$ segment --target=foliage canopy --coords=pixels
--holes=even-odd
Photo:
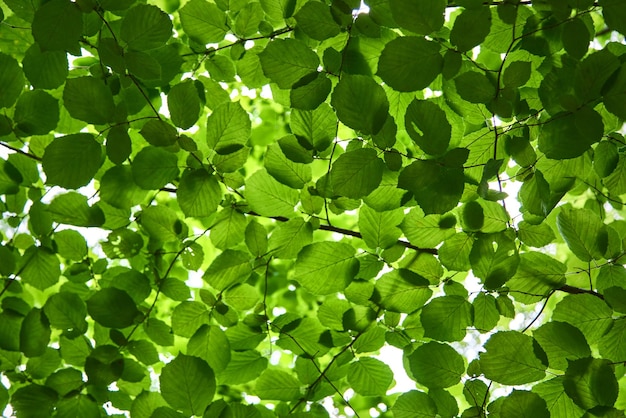
[[[622,134],[626,115],[626,2],[619,0],[456,0],[257,0],[3,0],[0,11],[0,203],[0,408],[21,418],[51,416],[88,418],[128,413],[132,418],[309,416],[480,417],[623,417],[626,406],[626,224],[622,199],[626,193],[626,143]],[[395,389],[389,353],[402,353],[404,368],[415,384],[404,392]]]

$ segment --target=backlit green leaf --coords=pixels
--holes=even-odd
[[[65,0],[53,0],[42,5],[35,13],[32,24],[32,33],[34,38],[44,51],[64,50],[76,54],[79,50],[79,41],[82,34],[83,26],[83,16],[80,10],[75,3]],[[58,25],[62,20],[63,26]]]
[[[308,245],[301,250],[297,258],[295,268],[295,278],[305,289],[314,294],[319,295],[325,295],[343,290],[355,276],[358,270],[359,262],[354,257],[355,249],[349,245],[344,243],[326,242],[319,242]]]
[[[414,100],[407,108],[405,116],[405,125],[409,135],[424,152],[431,155],[439,155],[444,153],[447,149],[449,144],[451,133],[451,127],[447,119],[445,112],[436,104],[432,102],[419,100]]]
[[[113,121],[114,115],[115,107],[112,93],[109,88],[103,81],[91,76],[83,76],[85,77],[71,78],[66,81],[63,93],[63,102],[66,109],[73,118],[86,122],[96,124],[105,124]]]
[[[259,170],[248,179],[246,185],[246,191],[245,195],[252,210],[264,216],[291,216],[298,201],[298,192],[278,182],[264,170]]]
[[[364,148],[342,154],[334,163],[331,172],[331,179],[333,190],[336,194],[355,199],[364,197],[378,187],[382,179],[384,163],[377,155],[376,150],[369,148]]]
[[[578,157],[590,148],[592,144],[600,141],[603,131],[603,124],[600,115],[595,111],[588,107],[583,107],[575,112],[555,115],[554,119],[549,123],[542,125],[542,129],[539,138],[539,149],[548,157],[554,159],[565,159]]]
[[[589,262],[593,259],[602,259],[607,243],[607,233],[603,223],[599,217],[592,211],[588,209],[575,209],[571,207],[562,207],[557,217],[557,226],[560,233],[570,249],[580,260]]]
[[[134,181],[137,185],[143,189],[149,190],[158,189],[165,186],[177,177],[179,172],[176,155],[161,148],[155,147],[145,147],[136,155],[132,163],[131,168]]]
[[[90,315],[95,321],[104,326],[112,328],[124,328],[133,324],[139,313],[133,301],[127,293],[122,290],[115,288],[106,288],[97,292],[87,300],[87,309]]]
[[[203,45],[212,42],[218,42],[222,40],[228,29],[226,15],[215,4],[199,0],[192,0],[179,10],[180,17],[182,26],[188,36],[193,40]]]
[[[187,216],[202,217],[209,216],[215,212],[222,197],[220,186],[216,178],[203,169],[189,171],[185,171],[182,176],[177,191],[177,199],[183,213]]]
[[[447,3],[443,0],[417,0],[413,1],[409,0],[389,0],[389,6],[394,20],[402,27],[418,34],[427,35],[440,29],[444,23],[444,14]]]
[[[192,80],[186,80],[174,86],[168,93],[168,107],[172,121],[176,126],[183,129],[187,129],[193,126],[198,119],[201,108],[200,100],[197,89]]]
[[[130,49],[141,51],[149,50],[157,48],[165,44],[171,35],[172,27],[172,23],[169,16],[157,7],[150,5],[139,5],[132,8],[127,12],[122,20],[120,32],[120,36],[127,44]]]
[[[348,381],[357,393],[366,396],[375,396],[384,395],[391,384],[393,380],[393,373],[388,365],[379,360],[368,357],[363,357],[349,365],[347,377]]]
[[[440,52],[440,46],[432,41],[416,37],[399,37],[387,43],[380,57],[377,74],[391,87],[397,91],[406,92],[421,90],[429,86],[441,72],[443,67],[443,58]],[[418,3],[426,3],[422,1]]]
[[[464,9],[461,14],[456,17],[450,35],[450,40],[452,44],[456,45],[457,49],[462,52],[467,51],[482,43],[490,32],[491,24],[491,12],[489,6],[485,6],[475,9]]]
[[[304,42],[294,39],[276,39],[269,43],[263,52],[259,56],[264,75],[281,88],[286,89],[290,88],[296,83],[305,77],[317,71],[317,68],[320,62],[317,56]]]
[[[330,8],[321,2],[307,2],[294,16],[298,25],[304,33],[314,39],[321,41],[335,36],[339,34],[340,28],[334,20],[331,14]]]
[[[201,415],[212,400],[215,393],[216,387],[215,375],[213,371],[205,361],[196,357],[180,354],[164,367],[159,378],[162,397],[174,408],[182,410],[188,414]]]
[[[537,356],[537,352],[545,355],[537,346],[533,338],[515,331],[501,331],[491,336],[484,346],[486,352],[480,354],[480,367],[486,378],[506,385],[516,385],[528,383],[544,379],[546,366]]]
[[[586,338],[588,343],[593,344],[597,342],[610,328],[612,324],[612,311],[603,300],[588,294],[576,294],[569,295],[559,302],[554,309],[552,320],[566,322],[580,329]]]
[[[442,341],[461,341],[465,336],[468,328],[473,322],[473,314],[472,305],[464,298],[456,295],[439,297],[432,300],[422,309],[421,316],[421,321],[424,328],[424,336]]]
[[[300,396],[300,391],[301,383],[294,377],[284,371],[269,369],[264,371],[258,379],[255,386],[254,392],[262,399],[269,399],[287,401],[298,399]]]
[[[420,346],[407,357],[410,370],[417,382],[429,388],[444,388],[452,386],[458,383],[465,371],[464,358],[448,345],[435,342],[430,342]]]

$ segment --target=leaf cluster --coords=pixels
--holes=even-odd
[[[615,0],[476,1],[416,0],[4,0],[0,10],[0,412],[20,418],[129,416],[133,418],[330,416],[433,417],[623,417],[626,406],[626,224],[622,198],[626,193],[626,46],[626,2]],[[400,358],[411,383],[403,383],[393,357]]]

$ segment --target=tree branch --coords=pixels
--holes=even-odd
[[[559,288],[555,289],[566,293],[573,294],[589,294],[604,300],[604,296],[601,294],[595,291],[587,289],[579,288],[572,286],[568,285],[564,285]]]

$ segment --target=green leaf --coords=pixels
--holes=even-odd
[[[134,341],[129,341],[127,346],[130,353],[141,362],[146,365],[151,365],[156,364],[159,360],[158,353],[154,345],[150,342],[146,340],[132,340]]]
[[[312,180],[312,171],[310,165],[303,164],[294,162],[287,158],[278,144],[273,144],[268,147],[264,160],[265,166],[269,174],[281,183],[295,189],[302,189],[305,185]]]
[[[164,147],[174,145],[176,142],[178,137],[176,128],[164,121],[159,119],[160,120],[151,120],[144,125],[140,132],[147,142],[156,147]]]
[[[182,224],[175,211],[165,206],[160,205],[146,207],[141,213],[140,223],[149,236],[157,241],[166,242],[178,240],[178,236],[181,232],[182,228]]]
[[[415,199],[425,214],[440,213],[444,213],[456,207],[463,193],[465,177],[461,168],[453,166],[449,166],[445,161],[425,160],[417,160],[403,169],[398,179],[398,187],[409,191],[413,193]],[[462,149],[453,149],[447,153],[450,154],[463,153],[467,155]]]
[[[575,294],[568,295],[558,303],[554,309],[552,321],[560,321],[569,323],[579,329],[584,335],[588,343],[593,344],[597,342],[610,328],[613,322],[611,318],[613,313],[604,301],[589,294]]]
[[[359,218],[358,225],[364,240],[369,247],[374,249],[378,248],[385,249],[393,246],[401,235],[402,231],[397,227],[402,221],[404,217],[403,212],[399,209],[391,211],[379,212],[372,209],[367,206],[362,206],[359,212]]]
[[[298,26],[304,33],[315,40],[322,41],[334,37],[340,33],[340,27],[333,19],[330,8],[321,2],[307,2],[294,16]]]
[[[212,227],[210,239],[217,248],[224,249],[235,246],[243,241],[244,239],[246,224],[245,216],[240,212],[233,208],[225,208],[216,216],[213,227]]]
[[[626,17],[626,10],[623,3],[618,0],[602,0],[598,2],[602,9],[602,14],[605,20],[608,27],[621,33],[622,34],[626,34],[626,26],[624,18]]]
[[[85,319],[87,312],[86,305],[77,294],[61,291],[50,296],[44,305],[43,310],[52,327],[60,329],[69,335],[79,335],[84,333],[87,329],[87,323]],[[64,359],[67,356],[63,355]]]
[[[540,300],[554,290],[565,284],[565,276],[566,266],[553,258],[543,253],[535,252],[525,252],[520,255],[520,263],[514,276],[507,283],[514,298],[521,303],[533,303]]]
[[[411,313],[422,307],[427,300],[431,299],[432,291],[429,287],[430,283],[423,277],[407,269],[399,269],[383,274],[376,282],[376,289],[380,296],[380,305],[389,311],[396,312]]]
[[[514,390],[511,394],[502,401],[500,412],[503,416],[525,416],[541,418],[547,418],[551,416],[550,412],[548,411],[546,401],[537,394],[532,392],[520,390]]]
[[[301,145],[309,149],[312,147],[320,152],[325,150],[332,144],[336,131],[337,117],[330,106],[324,102],[314,110],[310,111],[295,109],[291,113],[290,126],[299,143],[305,140]],[[279,140],[279,144],[284,154],[291,160],[295,162],[309,162],[313,160],[302,161],[298,161],[291,156],[285,148],[283,143]]]
[[[474,317],[474,326],[480,333],[492,330],[499,323],[500,315],[496,304],[496,300],[492,295],[480,292],[472,302]]]
[[[170,327],[162,321],[158,319],[154,318],[148,318],[143,324],[143,328],[146,333],[152,341],[161,346],[170,346],[174,344],[174,336]]]
[[[187,345],[187,353],[188,355],[197,357],[207,362],[212,369],[218,373],[224,370],[230,361],[231,357],[231,349],[229,341],[225,333],[218,326],[214,326],[203,324],[191,337]]]
[[[235,284],[244,282],[248,277],[251,272],[251,259],[250,255],[241,251],[227,249],[217,256],[205,272],[203,279],[214,288],[221,291]]]
[[[267,46],[262,53],[259,54],[260,62],[265,76],[275,83],[282,89],[288,89],[307,76],[316,72],[320,62],[318,56],[302,41],[295,39],[273,39]]]
[[[56,254],[52,253],[48,248],[32,246],[27,249],[22,257],[19,270],[22,281],[38,289],[43,290],[55,285],[58,281],[61,273],[60,266],[60,262]]]
[[[169,363],[162,369],[159,380],[162,395],[169,405],[176,409],[183,410],[186,414],[201,415],[212,400],[216,390],[216,384],[215,375],[213,371],[205,361],[196,357],[179,354],[176,358]]]
[[[15,108],[14,121],[17,130],[16,132],[19,136],[44,135],[48,133],[56,127],[59,120],[59,110],[58,101],[49,94],[41,90],[33,90],[23,93],[19,98]]]
[[[568,396],[580,407],[587,410],[599,406],[612,406],[617,399],[618,393],[618,383],[613,369],[614,367],[609,360],[603,359],[597,359],[588,357],[576,360],[570,362],[565,374],[563,385]]]
[[[126,42],[128,48],[139,51],[145,51],[161,47],[168,41],[172,33],[172,23],[169,16],[157,7],[150,5],[138,5],[127,11],[121,23],[120,34],[121,39]]]
[[[371,78],[363,75],[344,75],[332,92],[331,104],[335,110],[340,121],[349,127],[365,134],[376,134],[381,130],[388,116],[389,104],[387,97],[383,88]]]
[[[182,26],[187,36],[196,42],[203,45],[210,43],[222,41],[228,30],[226,14],[214,4],[200,0],[192,0],[179,10],[179,14]]]
[[[443,241],[452,236],[457,232],[453,228],[456,223],[456,219],[453,214],[442,217],[439,215],[430,215],[424,216],[422,212],[418,209],[414,208],[405,216],[400,227],[404,234],[413,245],[424,248],[431,248],[435,247]],[[449,225],[446,221],[450,221]]]
[[[176,306],[172,314],[172,330],[174,334],[189,338],[203,325],[210,323],[210,316],[207,306],[202,303],[194,301],[184,301]],[[173,342],[173,336],[171,336],[171,342]]]
[[[248,223],[244,232],[245,240],[246,245],[251,253],[257,257],[264,255],[267,251],[268,247],[268,242],[267,231],[265,227],[258,222],[252,219]]]
[[[264,17],[264,13],[261,5],[257,2],[247,3],[240,11],[239,9],[235,23],[234,32],[238,35],[244,37],[249,37],[255,34],[259,31],[260,24]]]
[[[38,8],[34,15],[32,23],[32,35],[43,51],[54,50],[62,50],[77,54],[80,50],[79,43],[83,30],[83,16],[76,4],[67,0],[53,0],[44,4]],[[58,25],[60,21],[64,22],[62,26]]]
[[[266,399],[286,401],[297,400],[301,395],[300,388],[302,385],[297,379],[290,374],[280,370],[267,369],[258,378],[253,392],[262,399]]]
[[[563,46],[569,55],[576,59],[580,59],[585,56],[589,47],[589,43],[592,41],[588,28],[581,18],[575,18],[565,23],[561,35]]]
[[[101,289],[87,300],[87,309],[90,315],[95,321],[104,326],[112,328],[125,328],[132,325],[140,313],[137,309],[133,300],[125,291],[113,287]]]
[[[94,139],[93,135],[85,133],[78,133],[57,138],[47,147],[42,159],[42,165],[47,178],[47,183],[60,186],[69,189],[76,189],[89,183],[102,164],[102,149],[100,144]]]
[[[520,87],[526,84],[529,80],[531,76],[531,71],[532,69],[531,62],[525,61],[514,61],[509,64],[504,71],[502,78],[503,78],[503,83],[505,87],[514,88]]]
[[[532,388],[532,391],[540,395],[546,402],[551,416],[566,418],[568,417],[582,415],[584,411],[577,406],[570,397],[566,395],[563,385],[563,377],[561,376],[539,383]]]
[[[377,73],[387,84],[395,90],[402,92],[410,92],[424,89],[429,86],[442,71],[444,61],[440,51],[440,47],[437,43],[418,37],[407,36],[397,38],[387,43],[380,56]]]
[[[389,0],[389,7],[393,18],[401,27],[421,35],[427,35],[440,29],[444,23],[444,14],[447,3],[443,0]]]
[[[468,51],[482,43],[489,34],[491,27],[491,14],[490,7],[486,6],[473,9],[465,9],[456,18],[450,34],[450,42],[458,48],[456,49],[462,52]]]
[[[26,357],[37,357],[44,354],[49,343],[51,334],[50,324],[47,318],[41,309],[33,308],[23,319],[19,335],[20,343],[20,350]]]
[[[204,169],[199,169],[195,170],[186,170],[181,177],[176,194],[178,202],[185,216],[190,217],[206,217],[216,212],[218,205],[222,199],[222,190],[216,178]]]
[[[524,221],[521,221],[518,226],[520,239],[528,246],[539,248],[549,244],[555,239],[554,233],[547,223],[542,223],[538,225],[534,225]]]
[[[293,211],[299,200],[299,195],[297,191],[282,184],[277,181],[264,170],[259,170],[247,179],[246,184],[245,195],[252,210],[257,213],[264,216],[280,216],[289,217],[293,215]]]
[[[451,126],[448,121],[445,113],[436,103],[415,99],[411,103],[407,108],[405,116],[405,124],[407,132],[413,141],[426,153],[432,155],[442,155],[447,149],[449,144],[451,133]]]
[[[464,233],[457,233],[450,238],[445,240],[438,253],[440,262],[444,266],[450,270],[461,271],[466,271],[470,269],[470,255],[474,241],[474,238]]]
[[[217,377],[220,384],[234,384],[245,383],[255,379],[267,368],[268,359],[262,356],[259,352],[252,350],[245,351],[236,351],[232,353],[232,357],[226,369],[219,373]]]
[[[545,356],[532,337],[528,336],[516,331],[501,331],[492,335],[484,346],[485,352],[480,354],[480,368],[486,378],[507,385],[519,385],[534,382],[543,379],[545,375],[546,364],[536,355],[541,352]]]
[[[248,141],[251,131],[251,124],[250,119],[247,113],[238,102],[229,102],[221,105],[214,110],[209,117],[207,123],[207,139],[209,147],[219,154],[230,154],[244,147]]]
[[[621,119],[626,119],[626,106],[624,100],[626,96],[625,88],[626,86],[626,65],[622,65],[616,75],[612,77],[612,81],[607,82],[604,88],[608,87],[604,93],[604,104],[607,110]]]
[[[273,230],[268,243],[269,249],[274,257],[281,258],[295,258],[303,247],[311,243],[313,235],[313,230],[312,226],[309,222],[305,222],[302,218],[295,218],[279,225]]]
[[[0,53],[0,88],[3,92],[2,96],[0,99],[0,108],[10,108],[15,102],[24,88],[24,75],[17,61],[12,57],[4,53]]]
[[[58,396],[56,392],[48,387],[35,384],[31,384],[18,388],[12,395],[11,400],[11,404],[15,412],[17,417],[38,417],[51,416],[55,405],[58,400]]]
[[[58,248],[58,253],[63,257],[70,260],[79,261],[83,260],[87,256],[88,252],[87,243],[84,237],[78,231],[70,230],[61,230],[63,231],[56,232],[54,238]]]
[[[540,151],[544,153],[548,158],[555,159],[566,159],[578,157],[591,148],[591,145],[601,140],[604,128],[601,116],[595,111],[589,107],[585,106],[572,113],[563,113],[555,115],[553,119],[548,123],[543,124],[539,138],[538,146]]]
[[[580,260],[588,262],[594,259],[598,260],[603,258],[607,242],[607,232],[603,222],[596,213],[588,209],[576,209],[575,208],[563,206],[557,216],[557,228],[570,249]]]
[[[393,378],[393,373],[388,365],[379,360],[369,357],[362,357],[356,361],[351,363],[348,368],[347,378],[349,383],[356,392],[364,396],[379,396],[384,395],[391,385]]]
[[[73,418],[78,416],[86,418],[97,418],[101,416],[100,407],[90,396],[82,394],[78,394],[71,397],[62,399],[57,405],[56,410],[56,416],[64,418]]]
[[[550,367],[559,370],[565,370],[570,360],[585,358],[590,356],[591,352],[583,334],[579,329],[565,322],[553,321],[544,324],[533,332],[533,336],[547,354]]]
[[[382,180],[384,166],[384,162],[379,158],[376,151],[370,148],[363,148],[348,152],[341,155],[333,164],[331,171],[331,179],[333,191],[339,195],[355,199],[361,198],[369,194],[379,186]]]
[[[316,295],[325,295],[336,292],[342,291],[357,274],[359,266],[358,260],[354,258],[355,251],[353,247],[345,243],[329,242],[318,242],[305,246],[298,255],[295,266],[295,274],[294,279],[298,281],[306,290]]]
[[[503,234],[499,236],[480,236],[473,244],[469,257],[473,272],[475,276],[481,278],[486,288],[491,289],[497,289],[512,277],[516,273],[520,260],[515,247],[515,242]]]
[[[101,209],[97,207],[91,207],[89,206],[87,197],[76,192],[70,192],[58,195],[52,201],[46,210],[52,215],[52,219],[56,222],[75,226],[86,227],[99,226],[104,223],[104,215]]]
[[[615,363],[622,362],[626,359],[626,341],[624,337],[626,329],[626,322],[623,317],[615,321],[609,332],[603,336],[598,345],[601,357],[609,359]]]
[[[168,109],[173,123],[178,127],[183,129],[187,129],[193,126],[198,119],[202,107],[195,83],[191,80],[185,80],[171,88],[167,96]]]
[[[82,121],[94,124],[105,124],[113,121],[114,118],[115,106],[111,91],[103,81],[91,76],[85,76],[81,77],[67,79],[63,92],[63,104],[71,116]]]
[[[132,142],[127,129],[119,126],[112,128],[107,135],[106,148],[107,156],[114,164],[121,164],[128,159],[132,151]]]
[[[119,209],[127,209],[142,202],[146,195],[146,191],[138,187],[133,180],[131,166],[123,165],[111,168],[105,173],[100,180],[100,197],[107,203]]]
[[[158,147],[147,146],[140,151],[134,158],[131,166],[131,170],[135,184],[146,190],[155,190],[163,187],[174,180],[179,175],[178,160],[175,154]]]
[[[475,71],[468,71],[461,74],[454,79],[456,89],[461,98],[471,103],[488,103],[495,98],[496,93],[496,89],[493,83],[482,73]]]
[[[454,350],[451,346],[433,341],[420,346],[407,357],[409,368],[416,381],[421,384],[429,388],[444,388],[453,386],[460,382],[462,376],[465,372],[465,364],[462,356]]]
[[[473,316],[472,305],[463,297],[454,295],[452,296],[444,296],[435,298],[423,307],[421,314],[421,322],[424,328],[424,336],[441,341],[460,341],[465,337],[467,329],[473,322]]]
[[[437,406],[431,397],[427,394],[423,392],[415,390],[411,390],[399,396],[391,409],[395,418],[408,418],[429,417],[433,417],[437,416]]]

